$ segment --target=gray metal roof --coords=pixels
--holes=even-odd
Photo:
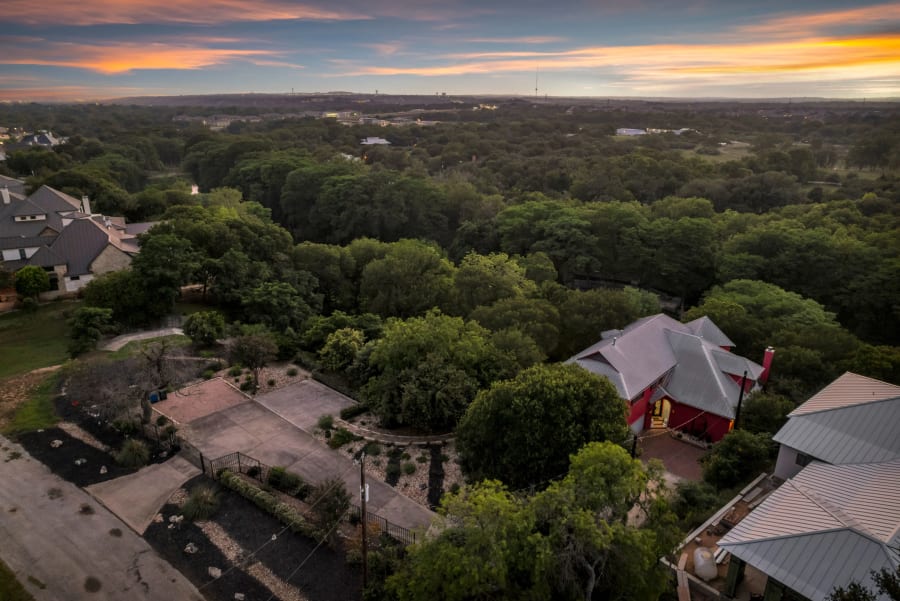
[[[900,459],[900,395],[894,398],[822,410],[790,416],[787,423],[772,437],[776,442],[791,447],[820,460],[834,464],[862,463]]]
[[[52,243],[53,237],[46,237],[35,236],[31,237],[8,237],[0,238],[0,250],[16,249],[21,248],[38,247]]]
[[[102,226],[98,225],[89,219],[79,219],[71,223],[63,230],[50,247],[55,255],[66,259],[67,269],[67,276],[90,274],[90,266],[93,261],[110,242],[109,237]]]
[[[837,586],[845,586],[853,580],[871,584],[869,572],[883,567],[894,568],[900,564],[900,483],[900,460],[887,462],[839,466],[813,462],[784,484],[721,539],[718,545],[814,601],[822,600]]]
[[[696,333],[705,327],[707,332],[719,331],[711,321],[695,320],[690,327],[662,314],[641,318],[623,329],[604,332],[604,339],[569,359],[592,373],[608,377],[616,387],[621,398],[632,400],[649,386],[662,380],[671,397],[684,404],[733,419],[741,387],[729,374],[739,376],[746,370],[750,379],[755,381],[763,370],[762,366],[721,348],[722,336],[711,340]]]
[[[846,372],[794,410],[788,415],[793,416],[817,412],[824,410],[851,406],[894,397],[900,396],[900,386],[898,386],[850,372]]]
[[[709,317],[703,316],[684,325],[693,333],[721,347],[734,347],[735,343],[728,338]]]
[[[52,267],[58,265],[66,265],[66,260],[58,255],[47,246],[42,246],[35,254],[27,260],[27,265],[34,265],[42,267]]]
[[[0,187],[6,186],[10,192],[25,195],[25,182],[21,180],[2,175],[0,175]]]

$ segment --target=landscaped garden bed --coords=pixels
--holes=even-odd
[[[186,519],[175,525],[170,519],[181,514],[181,503],[187,496],[185,492],[176,493],[145,533],[145,537],[154,549],[181,571],[210,599],[233,601],[235,593],[244,593],[246,599],[267,599],[274,593],[274,600],[308,599],[312,601],[334,601],[361,598],[361,576],[358,567],[347,566],[344,551],[333,549],[317,540],[294,534],[279,521],[236,493],[220,487],[218,508],[208,521],[191,524]],[[200,484],[215,485],[212,481],[202,475],[184,485],[189,490]],[[224,575],[217,580],[210,576],[209,567],[220,569]],[[184,551],[190,542],[198,548],[193,554]]]

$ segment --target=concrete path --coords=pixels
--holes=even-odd
[[[256,401],[282,418],[305,431],[310,432],[317,427],[317,423],[320,416],[327,414],[337,417],[342,409],[355,405],[355,401],[315,380],[307,379],[290,384],[281,389],[266,393],[257,395]]]
[[[119,350],[131,341],[139,340],[143,340],[173,335],[183,335],[183,329],[173,327],[122,335],[115,337],[101,347],[101,350],[111,351],[115,351]]]
[[[87,493],[54,475],[43,465],[29,456],[20,446],[0,436],[0,483],[0,556],[37,601],[156,600],[161,599],[203,601],[203,597],[190,582],[169,564],[158,556],[147,543]],[[12,452],[22,453],[18,459],[11,459]]]
[[[164,463],[151,465],[129,475],[88,486],[86,490],[139,534],[143,534],[156,514],[170,496],[188,480],[200,474],[201,470],[180,456],[175,456]]]
[[[355,496],[359,488],[359,469],[345,451],[330,449],[299,426],[284,419],[259,402],[254,401],[234,406],[196,420],[183,428],[182,433],[209,459],[239,451],[271,466],[284,466],[313,484],[337,475],[344,480],[348,490]],[[410,529],[427,528],[434,516],[433,512],[409,499],[385,483],[369,477],[367,481],[370,489],[369,509],[397,525]],[[312,390],[303,382],[269,394],[260,396],[258,400],[282,409],[287,416],[290,403],[289,389]],[[339,402],[333,398],[314,408],[306,419],[299,413],[292,414],[297,423],[303,423],[314,414],[317,419],[327,402]]]

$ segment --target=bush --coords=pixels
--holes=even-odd
[[[386,467],[386,478],[398,478],[401,473],[401,466],[396,463],[389,463]]]
[[[290,495],[305,499],[311,487],[299,476],[292,472],[287,471],[284,467],[277,466],[270,469],[266,483],[275,489]]]
[[[749,480],[768,468],[773,455],[773,446],[770,436],[765,434],[755,434],[745,430],[736,430],[725,436],[703,460],[703,480],[720,490],[732,487]]]
[[[215,488],[205,485],[197,486],[192,489],[189,497],[182,508],[182,513],[189,521],[207,520],[219,509],[219,497],[218,492]]]
[[[416,461],[419,463],[426,463],[429,459],[427,455],[423,454],[422,454],[417,457]]]
[[[360,438],[344,428],[339,428],[334,431],[332,437],[328,440],[328,444],[333,450]]]
[[[323,481],[313,489],[310,498],[314,519],[322,532],[331,532],[331,541],[335,540],[337,535],[334,526],[349,510],[351,497],[343,481],[338,478],[330,478]]]
[[[273,378],[271,378],[267,380],[267,385],[271,387],[274,387],[276,383],[276,380]]]
[[[368,409],[365,405],[357,403],[348,407],[341,409],[340,413],[340,417],[345,420],[351,419],[366,412]]]
[[[402,465],[402,469],[405,474],[410,475],[414,474],[417,468],[415,463],[407,462]]]
[[[254,382],[250,379],[248,379],[243,382],[241,382],[240,386],[240,390],[245,392],[250,391],[254,388]]]
[[[145,443],[136,439],[127,439],[123,445],[122,449],[116,454],[115,458],[116,462],[125,467],[139,467],[147,464],[150,457],[150,453]]]
[[[372,441],[366,444],[364,451],[369,456],[376,457],[380,455],[382,451],[381,445],[377,442]]]
[[[286,374],[291,377],[294,377],[298,375],[298,369],[294,367],[292,367],[287,370]]]
[[[726,494],[719,494],[714,487],[708,483],[684,480],[677,483],[671,503],[671,507],[680,520],[680,525],[685,531],[689,531],[698,526],[727,501]]]
[[[230,377],[234,377],[236,378],[240,376],[243,372],[242,367],[239,365],[234,365],[227,372]]]
[[[201,376],[204,380],[208,380],[213,378],[215,374],[215,371],[211,369],[207,369],[202,372]]]
[[[156,425],[160,427],[161,427],[165,426],[168,422],[168,418],[163,415],[159,415],[156,420]]]
[[[324,414],[319,417],[317,423],[318,427],[324,431],[328,431],[332,429],[334,420],[333,416],[330,414]]]
[[[317,538],[319,534],[317,530],[305,520],[301,514],[286,504],[279,502],[277,498],[227,470],[223,470],[219,476],[221,483],[225,486],[251,501],[263,510],[277,518],[294,532],[310,537]]]

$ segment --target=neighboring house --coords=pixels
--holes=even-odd
[[[66,142],[67,138],[55,136],[51,131],[42,130],[36,133],[25,135],[17,141],[6,146],[7,152],[22,150],[30,147],[37,146],[46,148],[50,148]]]
[[[789,414],[788,421],[773,438],[781,445],[774,475],[784,480],[793,476],[813,459],[834,465],[865,463],[900,459],[900,387],[852,373],[848,371]]]
[[[63,294],[76,292],[96,275],[127,268],[139,249],[136,235],[150,228],[151,224],[125,224],[124,219],[93,214],[86,196],[81,201],[47,186],[42,187],[27,197],[11,190],[9,181],[2,180],[0,190],[0,250],[3,267],[14,272],[28,264],[44,268],[50,274],[51,288],[42,298],[52,298]]]
[[[759,388],[767,379],[774,351],[767,348],[763,366],[730,352],[734,343],[706,316],[683,325],[662,313],[635,321],[622,330],[612,330],[602,333],[602,340],[569,359],[594,374],[605,376],[615,385],[620,397],[629,403],[628,422],[633,432],[638,433],[655,425],[683,431],[702,439],[714,442],[719,440],[732,429],[739,401]]]
[[[777,469],[789,479],[729,531],[717,544],[731,554],[724,595],[733,596],[747,564],[767,575],[764,601],[799,600],[824,601],[837,586],[845,588],[855,580],[875,592],[871,573],[886,568],[892,572],[900,566],[900,387],[847,372],[790,414],[788,422],[773,438],[782,443]],[[889,597],[882,595],[877,600],[886,601]]]
[[[634,136],[645,135],[648,133],[647,130],[634,128],[618,128],[616,131],[616,135],[623,136]]]
[[[367,137],[361,140],[361,145],[391,145],[390,141],[380,137]]]

